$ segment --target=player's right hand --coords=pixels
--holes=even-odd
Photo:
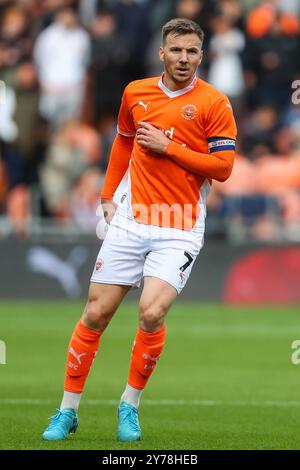
[[[107,224],[111,224],[110,223],[115,213],[117,206],[117,204],[112,200],[114,199],[101,199],[101,203],[105,220]]]

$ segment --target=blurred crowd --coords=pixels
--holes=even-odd
[[[162,24],[174,17],[185,17],[197,21],[205,31],[204,60],[198,74],[228,96],[233,106],[239,129],[238,154],[231,178],[223,184],[215,183],[208,202],[209,212],[208,227],[222,235],[225,227],[241,231],[246,228],[255,239],[275,239],[278,228],[296,239],[300,230],[300,0],[42,0],[0,0],[0,79],[7,86],[5,91],[0,81],[0,218],[8,220],[18,234],[25,236],[33,218],[40,217],[62,224],[74,222],[83,230],[94,230],[98,220],[96,210],[108,160],[110,147],[116,132],[116,119],[124,86],[132,80],[161,74],[162,70],[157,51],[160,45]]]

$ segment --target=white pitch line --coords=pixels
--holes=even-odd
[[[247,400],[226,401],[218,400],[151,400],[146,399],[142,401],[142,405],[153,406],[195,406],[206,407],[229,406],[244,407],[248,406],[257,407],[276,407],[280,408],[293,407],[300,407],[300,401],[275,401],[269,400],[265,401]],[[40,399],[0,399],[0,405],[58,405],[54,400]],[[82,405],[98,406],[103,405],[108,405],[115,406],[119,404],[119,400],[99,399],[87,399],[82,401]]]

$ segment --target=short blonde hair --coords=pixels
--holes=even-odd
[[[164,46],[167,36],[170,34],[177,36],[185,35],[194,33],[197,34],[202,44],[204,40],[204,33],[201,27],[195,22],[191,20],[183,18],[176,18],[169,21],[163,26],[162,31],[162,43]]]

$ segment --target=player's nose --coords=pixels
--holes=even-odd
[[[180,63],[187,63],[188,61],[188,56],[186,51],[182,51],[179,59]]]

